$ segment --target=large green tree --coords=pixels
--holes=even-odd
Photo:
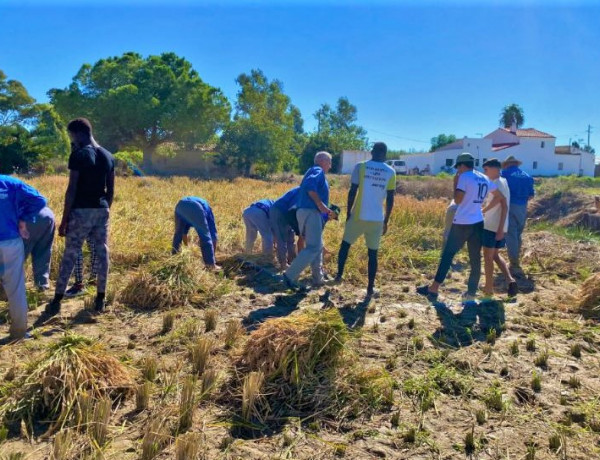
[[[180,143],[188,146],[213,140],[216,133],[222,129],[229,119],[230,103],[220,90],[209,85],[202,80],[189,62],[173,53],[165,53],[144,58],[136,53],[130,52],[119,56],[100,60],[93,65],[86,64],[81,67],[68,88],[50,90],[49,95],[58,113],[65,119],[83,116],[89,118],[92,123],[99,142],[113,150],[132,148],[142,149],[144,153],[144,167],[152,169],[152,159],[159,145],[167,142]]]
[[[501,112],[499,121],[500,125],[506,128],[510,128],[513,122],[515,122],[517,129],[523,125],[525,119],[523,110],[518,104],[514,103],[504,107]]]
[[[338,169],[340,153],[344,150],[363,150],[368,148],[368,141],[365,129],[357,124],[357,108],[345,97],[340,97],[334,110],[329,104],[324,104],[315,112],[314,116],[317,121],[317,131],[311,133],[301,155],[300,166],[302,171],[313,165],[314,154],[321,149],[333,154],[333,171]]]
[[[431,138],[431,151],[434,151],[438,149],[455,141],[456,141],[456,136],[452,134],[448,135],[447,135],[443,133]]]
[[[34,98],[30,96],[25,87],[19,82],[15,80],[8,80],[5,74],[0,69],[0,172],[7,173],[18,171],[26,171],[33,167],[39,166],[46,170],[50,159],[66,156],[69,151],[69,142],[63,123],[50,105],[46,104],[36,104]]]
[[[234,167],[246,175],[253,173],[263,175],[279,171],[295,164],[295,154],[298,150],[298,143],[302,142],[303,122],[299,109],[292,105],[289,97],[284,93],[282,83],[277,80],[269,80],[260,69],[254,69],[248,74],[244,73],[238,76],[236,81],[240,88],[237,95],[233,120],[226,127],[221,138],[219,147],[221,164]]]

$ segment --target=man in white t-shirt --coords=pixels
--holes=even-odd
[[[432,284],[418,287],[417,293],[426,296],[431,300],[437,299],[439,287],[444,281],[453,259],[456,254],[467,242],[470,266],[470,273],[465,298],[470,299],[474,298],[477,291],[481,273],[481,251],[483,227],[483,221],[482,204],[489,193],[497,193],[497,186],[480,172],[474,170],[474,157],[468,153],[461,153],[457,158],[454,166],[457,171],[454,181],[454,202],[458,205],[456,211],[447,241],[443,249],[438,269]]]
[[[505,234],[508,230],[509,220],[509,214],[510,190],[506,179],[500,177],[501,162],[494,158],[483,163],[484,174],[498,187],[499,193],[489,194],[484,203],[483,211],[484,215],[483,248],[486,284],[484,288],[484,295],[492,297],[494,293],[493,284],[494,261],[498,265],[508,283],[508,294],[510,298],[516,296],[518,290],[516,281],[512,276],[505,261],[499,254],[499,249],[506,247]]]
[[[356,164],[351,177],[351,187],[348,194],[347,213],[347,220],[343,237],[338,256],[338,271],[335,282],[341,282],[350,247],[360,236],[364,235],[368,251],[368,277],[367,296],[371,297],[374,292],[374,285],[377,269],[377,258],[381,237],[386,233],[389,220],[393,207],[396,184],[396,174],[394,169],[385,163],[387,148],[386,144],[382,142],[375,142],[371,152],[373,159]],[[384,216],[383,204],[384,199],[386,203]]]

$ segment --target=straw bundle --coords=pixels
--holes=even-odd
[[[287,382],[295,384],[311,376],[319,369],[335,367],[348,336],[347,329],[338,311],[332,309],[324,311],[307,311],[287,317],[268,320],[249,336],[244,348],[242,358],[242,365],[247,367],[251,370],[262,371],[268,379],[280,376]]]
[[[50,432],[81,419],[81,415],[85,410],[79,403],[85,399],[116,398],[127,394],[131,391],[134,380],[129,370],[117,359],[107,353],[102,345],[86,337],[74,334],[65,334],[62,338],[50,346],[42,357],[31,362],[18,382],[12,395],[0,404],[0,414],[11,420],[23,419],[31,424],[35,420],[49,420],[54,422],[48,431]]]
[[[582,314],[587,317],[594,318],[600,318],[600,273],[596,273],[590,277],[582,284],[580,293],[579,308]]]

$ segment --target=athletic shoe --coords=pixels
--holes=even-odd
[[[67,289],[65,293],[65,297],[70,298],[79,296],[85,294],[85,288],[83,284],[77,283],[72,285],[69,289]]]
[[[438,297],[438,293],[434,293],[429,291],[429,287],[428,285],[424,285],[416,288],[416,292],[421,295],[427,297],[428,300],[433,301],[437,300]]]
[[[296,283],[289,279],[285,273],[282,276],[282,280],[286,287],[294,291],[299,292],[305,292],[307,291],[306,287],[300,285]]]
[[[52,316],[56,315],[61,312],[60,311],[61,307],[60,301],[54,299],[48,303],[45,308],[44,313],[44,314],[48,316]]]
[[[508,296],[511,297],[516,297],[518,293],[518,286],[516,282],[514,281],[512,282],[510,282],[508,286]]]
[[[104,311],[106,307],[105,299],[101,299],[97,298],[95,300],[94,308],[95,312],[100,313],[104,312]]]

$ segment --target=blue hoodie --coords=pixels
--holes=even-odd
[[[37,190],[18,179],[4,175],[0,175],[0,241],[4,241],[19,238],[18,220],[32,221],[38,212],[46,206],[47,202],[45,198],[39,194]]]

